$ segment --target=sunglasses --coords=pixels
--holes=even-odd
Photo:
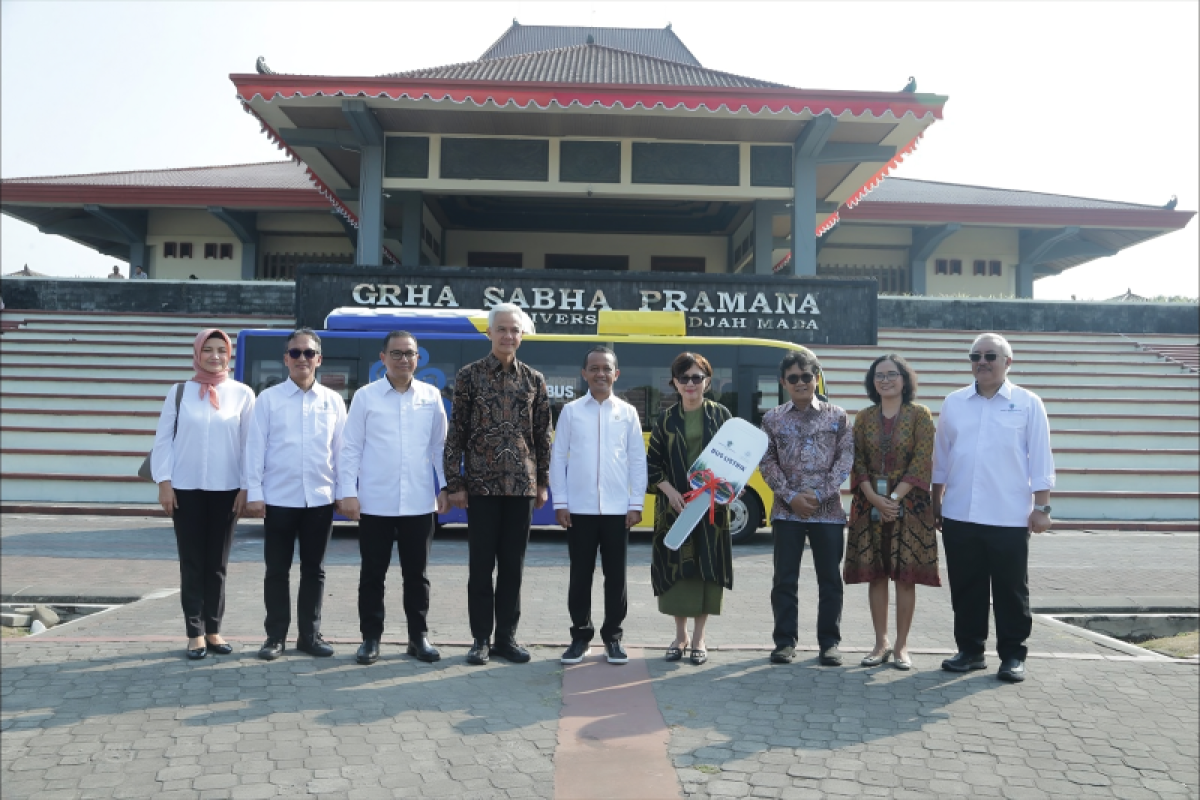
[[[679,384],[687,384],[689,383],[698,385],[703,383],[703,381],[709,376],[705,375],[694,375],[688,375],[676,376],[675,379]]]
[[[981,359],[985,360],[990,363],[996,361],[1001,355],[994,353],[989,353],[983,354],[976,352],[969,353],[969,358],[971,362],[977,363],[981,361]]]
[[[299,359],[302,355],[305,359],[312,360],[321,352],[310,348],[306,349],[292,348],[287,351],[287,355],[293,359]]]
[[[793,373],[786,376],[785,380],[788,384],[795,385],[799,383],[809,384],[813,381],[815,376],[810,373],[805,373],[797,374]]]
[[[420,354],[415,351],[406,351],[392,350],[387,352],[387,356],[393,360],[416,360]]]

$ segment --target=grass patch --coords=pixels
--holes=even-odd
[[[706,774],[717,774],[721,772],[720,768],[714,765],[708,764],[700,764],[693,766],[696,770]]]
[[[1200,633],[1193,631],[1180,633],[1175,636],[1149,640],[1141,643],[1141,647],[1178,658],[1196,657],[1200,652]]]
[[[0,638],[15,638],[27,636],[30,632],[28,628],[17,628],[5,626],[0,627]]]

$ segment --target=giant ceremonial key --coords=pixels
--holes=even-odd
[[[711,523],[715,518],[716,503],[727,505],[740,494],[764,455],[768,445],[767,434],[741,418],[733,418],[724,423],[689,469],[689,484],[691,488],[684,496],[687,503],[664,538],[664,543],[670,550],[679,550],[707,510]]]

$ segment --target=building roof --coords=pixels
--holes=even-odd
[[[1058,209],[1159,210],[1164,207],[1019,190],[898,178],[887,178],[862,202],[879,203],[930,204],[949,205],[974,205]]]
[[[521,81],[563,84],[604,84],[746,88],[789,88],[781,84],[744,77],[597,44],[579,44],[550,50],[396,73],[384,77],[415,79],[489,81]]]
[[[617,28],[562,26],[520,25],[516,20],[482,56],[480,60],[498,59],[548,50],[560,49],[588,43],[589,39],[596,44],[614,49],[671,61],[695,67],[701,67],[700,63],[671,29],[670,25],[663,29]]]
[[[308,190],[313,188],[304,166],[293,161],[275,161],[249,164],[115,172],[36,177],[8,178],[0,182],[4,185],[36,184],[50,186],[94,186],[98,187],[209,188]]]

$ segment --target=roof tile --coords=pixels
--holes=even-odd
[[[702,66],[669,26],[663,29],[617,28],[565,26],[521,25],[515,22],[479,59],[490,60],[586,44],[590,35],[594,43],[615,49],[676,62],[695,67]]]
[[[276,161],[250,164],[153,170],[147,170],[38,177],[9,178],[2,180],[4,184],[80,185],[87,186],[125,186],[169,188],[309,189],[315,188],[303,165],[290,161]]]

